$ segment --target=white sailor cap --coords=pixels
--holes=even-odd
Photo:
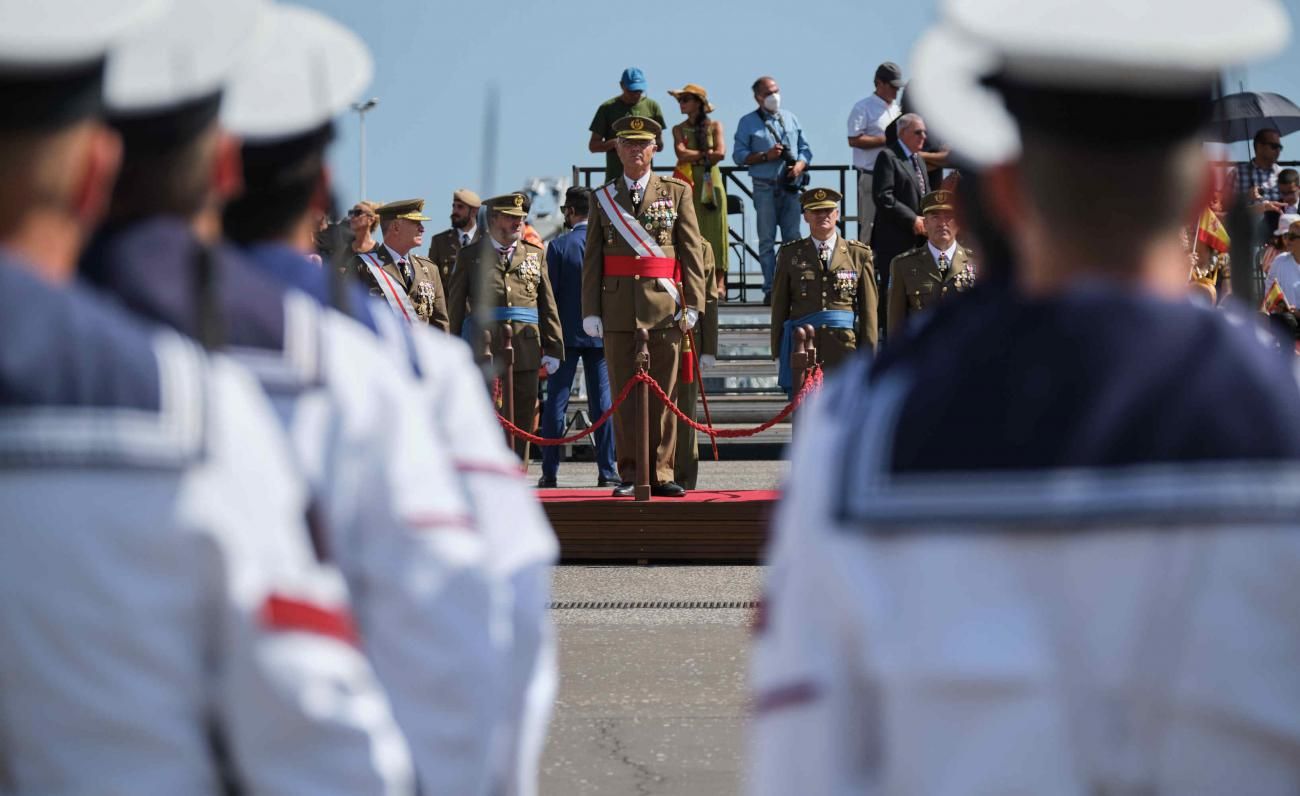
[[[978,167],[985,167],[1012,160],[1019,155],[1020,142],[1019,131],[998,93],[982,82],[984,78],[997,72],[1002,64],[990,47],[980,44],[970,36],[956,33],[949,27],[941,25],[923,33],[912,53],[912,79],[907,90],[915,107],[937,139],[950,146],[958,161]]]
[[[374,68],[370,51],[357,35],[321,12],[297,6],[276,4],[269,13],[267,31],[257,51],[246,59],[228,85],[221,113],[222,127],[254,144],[301,136],[329,124],[334,118],[345,112],[372,80]]]
[[[100,113],[102,106],[104,60],[110,47],[163,14],[171,0],[40,0],[0,0],[0,95],[0,104],[8,110],[0,118],[0,129],[32,129],[57,126]]]
[[[235,68],[251,49],[259,46],[258,38],[265,25],[267,0],[181,0],[151,25],[137,32],[110,53],[105,86],[106,103],[114,119],[140,120],[201,106],[207,121],[215,117],[223,87]]]
[[[919,112],[956,153],[981,166],[1007,160],[1020,152],[1015,131],[1035,128],[1063,137],[1118,146],[1140,145],[1189,135],[1207,121],[1213,84],[1221,69],[1278,51],[1289,38],[1289,21],[1276,0],[1234,0],[1231,12],[1224,14],[1220,0],[1043,0],[1028,5],[1018,0],[947,0],[941,25],[924,35],[913,52],[913,97]]]

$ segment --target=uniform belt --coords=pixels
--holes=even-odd
[[[811,323],[814,327],[841,328],[854,328],[854,312],[846,310],[824,310],[809,314],[797,319],[787,320],[783,326],[779,357],[778,385],[789,394],[793,384],[793,375],[790,363],[792,347],[792,333],[796,327]]]
[[[621,255],[611,255],[604,258],[604,275],[625,277],[636,276],[647,278],[677,280],[677,259],[662,257],[641,257]]]
[[[539,324],[539,318],[538,308],[533,307],[493,307],[492,312],[492,320],[496,322],[514,321],[531,324]]]

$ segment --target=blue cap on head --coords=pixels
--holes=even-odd
[[[634,67],[629,67],[623,71],[620,81],[620,85],[626,90],[633,91],[645,91],[648,85],[644,74],[641,69]]]

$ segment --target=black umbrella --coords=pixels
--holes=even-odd
[[[1242,92],[1224,96],[1216,101],[1209,136],[1211,140],[1227,143],[1251,140],[1260,129],[1274,129],[1284,136],[1300,129],[1300,109],[1290,100],[1280,94],[1261,92]]]

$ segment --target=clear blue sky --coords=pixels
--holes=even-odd
[[[889,4],[859,0],[824,0],[818,3],[764,2],[712,3],[695,0],[660,0],[650,3],[498,0],[494,2],[430,0],[297,0],[327,12],[361,34],[376,56],[376,77],[370,93],[381,102],[367,117],[367,197],[380,201],[425,196],[436,220],[445,217],[453,189],[465,185],[485,195],[516,189],[530,176],[568,176],[571,165],[603,165],[603,157],[587,153],[588,126],[598,103],[618,93],[617,81],[624,66],[638,65],[647,74],[650,96],[660,103],[671,126],[681,118],[667,90],[692,81],[705,86],[730,139],[738,118],[755,107],[749,87],[759,74],[772,73],[781,84],[784,106],[799,117],[818,163],[846,163],[845,120],[852,104],[871,91],[873,68],[884,59],[898,61],[907,75],[913,40],[935,19],[937,3],[932,0]],[[1284,54],[1230,76],[1232,90],[1243,79],[1248,90],[1275,91],[1300,102],[1300,17],[1295,0],[1282,0],[1293,18],[1293,45]],[[358,122],[352,113],[341,121],[331,160],[341,204],[358,200]],[[482,186],[485,98],[491,85],[499,92],[500,109],[495,186]],[[1300,133],[1286,137],[1284,159],[1300,159]],[[671,152],[657,156],[656,163],[672,164]]]

